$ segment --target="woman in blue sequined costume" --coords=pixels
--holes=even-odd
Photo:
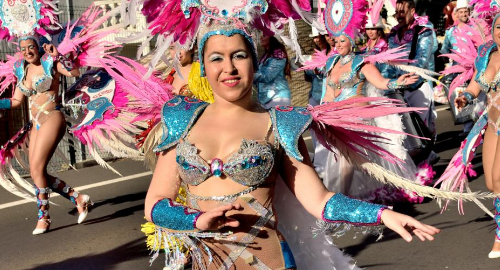
[[[462,145],[461,151],[474,152],[481,140],[479,137],[484,134],[483,159],[483,166],[485,179],[487,188],[499,196],[494,199],[496,228],[495,241],[492,250],[489,255],[490,258],[500,258],[500,155],[500,146],[498,140],[500,133],[500,96],[497,91],[500,91],[500,69],[498,65],[500,62],[500,54],[498,48],[500,45],[500,14],[493,19],[492,32],[493,40],[483,45],[478,48],[478,56],[475,61],[475,72],[472,79],[465,92],[455,100],[455,105],[460,109],[470,103],[483,91],[487,94],[488,100],[487,107],[483,114],[476,123],[472,130]],[[468,167],[473,156],[471,154],[465,165]],[[452,170],[460,167],[450,164],[448,169]],[[463,157],[468,155],[464,152]]]
[[[338,102],[353,98],[365,96],[382,96],[384,90],[411,84],[416,80],[417,76],[403,75],[396,81],[383,78],[375,65],[363,62],[365,55],[353,53],[350,38],[345,34],[335,38],[337,50],[339,54],[329,58],[326,68],[328,74],[325,80],[322,102]],[[420,202],[422,198],[413,193],[395,189],[383,184],[356,170],[346,159],[336,157],[334,153],[330,152],[327,157],[323,181],[329,190],[344,193],[356,198],[387,204],[393,204],[399,202]],[[405,168],[401,168],[373,155],[372,161],[401,176],[419,183],[428,185],[433,176],[421,175],[405,149],[402,145],[404,136],[400,135],[389,135],[393,143],[380,145],[405,161]],[[380,127],[403,131],[401,120],[398,116],[394,115],[374,119],[373,124]]]
[[[265,108],[270,108],[279,105],[291,105],[291,93],[287,79],[290,75],[290,65],[287,53],[285,47],[274,37],[267,36],[263,35],[261,39],[261,46],[266,50],[259,62],[259,68],[255,75],[254,80],[258,90],[258,99],[261,105]]]
[[[10,151],[15,145],[15,140],[23,140],[24,136],[29,136],[29,170],[35,185],[35,194],[37,198],[38,216],[38,222],[33,234],[45,233],[49,228],[51,221],[49,213],[49,197],[51,189],[60,194],[76,205],[79,213],[78,223],[82,222],[86,217],[90,200],[88,195],[81,195],[60,179],[48,174],[47,166],[55,151],[58,144],[66,132],[66,122],[63,114],[60,110],[59,83],[61,76],[73,77],[78,76],[79,72],[67,58],[59,54],[55,45],[44,44],[42,49],[36,36],[25,36],[20,38],[19,46],[24,59],[16,62],[13,68],[17,81],[16,89],[12,98],[8,99],[0,99],[0,109],[19,108],[24,102],[26,96],[29,100],[29,109],[32,121],[21,130],[12,141],[6,144],[1,151]],[[5,156],[1,152],[0,157]],[[44,50],[45,54],[41,55]]]
[[[213,89],[215,101],[211,104],[187,98],[177,97],[166,103],[163,108],[164,134],[156,150],[159,154],[158,162],[145,202],[146,218],[159,226],[158,232],[163,245],[171,247],[180,243],[190,251],[194,269],[296,269],[297,264],[285,238],[278,229],[280,218],[275,215],[274,202],[284,191],[280,178],[307,211],[312,215],[327,224],[376,225],[383,221],[385,225],[399,233],[408,242],[412,238],[403,226],[409,227],[422,240],[431,240],[438,229],[421,223],[410,217],[393,212],[385,207],[351,199],[339,193],[335,194],[326,189],[312,167],[301,134],[311,122],[311,117],[304,108],[280,106],[266,110],[252,100],[252,82],[257,60],[255,46],[245,30],[226,25],[218,25],[200,32],[200,62],[202,69]],[[166,249],[167,265],[173,268],[183,265],[185,258],[182,249]],[[345,258],[338,255],[322,267],[308,269],[348,269],[349,265]],[[174,202],[180,184],[186,186],[188,206],[183,206]],[[294,208],[288,212],[300,212],[299,208]],[[286,207],[294,207],[290,202]]]

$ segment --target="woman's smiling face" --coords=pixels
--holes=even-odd
[[[212,88],[215,96],[231,102],[236,101],[247,95],[251,91],[253,82],[254,70],[252,55],[249,45],[243,36],[237,34],[230,37],[222,35],[215,35],[210,37],[205,44],[203,58],[206,77]]]

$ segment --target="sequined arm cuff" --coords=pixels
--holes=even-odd
[[[57,61],[62,64],[65,69],[69,72],[73,70],[75,68],[74,63],[65,56],[61,54],[60,53],[57,57]]]
[[[387,207],[382,205],[374,204],[350,198],[339,193],[336,193],[327,203],[323,211],[322,216],[323,220],[329,223],[346,223],[358,226],[369,226],[380,225],[381,221],[381,212],[389,207]]]
[[[390,79],[388,83],[387,84],[387,88],[390,90],[395,90],[404,88],[404,85],[398,83],[397,79]]]
[[[203,212],[198,211],[187,207],[181,204],[175,202],[168,198],[160,200],[154,205],[151,214],[152,222],[157,225],[172,231],[183,232],[189,232],[198,231],[196,228],[196,222],[199,217]]]
[[[11,101],[10,99],[0,99],[0,109],[11,109],[12,106]]]
[[[464,96],[466,98],[467,104],[468,104],[472,103],[475,98],[472,93],[468,92],[464,92],[459,96]]]

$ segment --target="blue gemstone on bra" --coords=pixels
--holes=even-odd
[[[222,172],[223,164],[222,160],[218,159],[219,158],[214,158],[211,163],[211,166],[210,164],[212,174],[217,177],[221,177],[222,176]]]

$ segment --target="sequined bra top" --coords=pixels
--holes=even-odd
[[[340,90],[340,94],[336,97],[334,101],[337,102],[342,101],[355,96],[358,95],[358,88],[359,84],[365,80],[364,75],[359,71],[362,65],[363,60],[359,55],[354,57],[350,72],[345,72],[340,75],[338,79],[338,84],[330,80],[330,76],[326,77],[327,82],[328,86],[335,90]],[[339,61],[340,57],[337,57],[333,62],[331,66],[332,68]],[[361,92],[364,96],[364,87]]]
[[[491,58],[491,54],[498,50],[497,46],[492,40],[478,47],[478,55],[475,61],[475,68],[477,72],[475,80],[479,85],[481,90],[487,92],[493,91],[496,92],[500,90],[500,72],[497,72],[492,81],[488,81],[485,77],[485,72],[487,68]]]
[[[50,89],[52,82],[52,77],[50,77],[45,74],[40,74],[42,75],[33,75],[32,80],[32,89],[30,89],[24,85],[22,81],[19,85],[20,90],[27,96],[30,96],[38,93],[42,93],[47,91]]]
[[[484,75],[484,73],[479,76],[477,82],[479,84],[482,91],[486,91],[487,92],[491,90],[496,92],[497,91],[498,91],[500,84],[500,72],[498,72],[495,76],[491,82],[488,82]]]
[[[264,141],[260,141],[243,139],[239,148],[236,152],[232,153],[225,162],[218,158],[211,159],[210,163],[205,160],[198,154],[199,150],[186,139],[176,145],[176,161],[178,165],[180,175],[184,182],[190,185],[199,185],[212,176],[219,177],[223,175],[242,185],[249,187],[254,187],[258,186],[264,182],[272,171],[274,164],[274,147],[267,142],[273,129],[271,127]]]
[[[20,89],[24,95],[28,96],[28,97],[39,93],[43,93],[49,90],[52,84],[53,62],[53,58],[47,54],[44,54],[41,59],[41,64],[43,68],[44,73],[35,75],[32,76],[32,89],[28,88],[24,83],[25,78],[27,69],[29,65],[25,65],[25,60],[17,61],[14,65],[14,73],[16,76],[18,81],[17,85]]]

